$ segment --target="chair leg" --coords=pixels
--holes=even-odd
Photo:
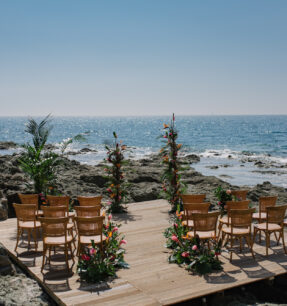
[[[37,239],[37,228],[34,228],[33,231],[33,235],[35,246],[35,252],[37,252],[37,246],[38,248]]]
[[[47,247],[44,243],[43,248],[43,255],[42,262],[41,273],[43,273],[44,266],[46,254],[47,248]]]
[[[284,233],[284,229],[281,230],[283,231],[279,234],[282,236],[282,241],[285,254],[287,253],[286,247],[285,244]]]
[[[70,242],[69,244],[69,249],[71,254],[71,258],[73,262],[74,263],[75,263],[74,258],[73,251],[72,250],[72,246]]]
[[[232,262],[232,257],[233,249],[232,251],[233,245],[233,238],[234,237],[230,236],[230,262]]]
[[[242,253],[242,237],[239,237],[240,249],[240,253]]]
[[[258,229],[255,227],[254,226],[254,231],[253,236],[252,245],[254,245],[257,233],[258,233]]]
[[[222,230],[223,225],[220,221],[218,228],[218,237],[220,240],[220,237]],[[222,234],[223,236],[223,233]]]
[[[265,234],[266,244],[266,256],[268,256],[269,241],[269,234],[266,230]]]
[[[251,232],[249,235],[249,236],[244,237],[246,238],[246,241],[251,251],[252,255],[252,256],[255,260],[255,257],[253,249],[253,245],[251,236]]]
[[[51,262],[51,252],[52,246],[49,246],[49,265]]]
[[[65,258],[67,269],[68,270],[69,270],[68,255],[68,248],[66,243],[64,247],[65,251]]]
[[[31,235],[31,230],[29,229],[27,230],[28,236],[28,251],[30,249]]]
[[[18,228],[17,231],[17,238],[16,245],[14,250],[16,253],[17,247],[18,249],[19,239],[21,235],[21,231],[22,233],[21,229]]]

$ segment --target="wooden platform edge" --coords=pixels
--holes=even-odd
[[[41,281],[39,277],[36,275],[25,265],[12,253],[2,244],[2,245],[6,251],[9,257],[15,265],[18,265],[24,272],[26,274],[30,277],[36,281],[41,288],[53,301],[56,305],[63,306],[67,306],[45,283]]]

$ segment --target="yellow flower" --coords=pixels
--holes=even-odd
[[[114,184],[111,184],[110,187],[114,187]]]
[[[105,218],[106,214],[105,211],[103,211],[102,216],[104,216]]]

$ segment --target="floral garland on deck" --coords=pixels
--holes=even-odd
[[[164,124],[164,128],[162,137],[164,138],[164,145],[160,151],[160,154],[163,160],[163,164],[166,166],[163,174],[161,179],[163,184],[161,194],[168,200],[171,205],[171,212],[175,212],[177,210],[181,210],[182,203],[181,202],[180,194],[184,193],[185,189],[186,189],[181,180],[181,176],[178,171],[182,170],[179,165],[178,158],[178,153],[182,146],[182,144],[177,144],[178,132],[175,126],[175,117],[173,113],[172,119],[170,125]]]
[[[96,246],[93,240],[91,241],[92,247],[90,248],[86,247],[78,262],[77,270],[80,277],[81,281],[85,281],[89,283],[94,283],[105,280],[109,277],[116,277],[116,271],[121,268],[129,268],[129,265],[124,261],[125,249],[121,247],[128,242],[123,238],[125,237],[118,232],[120,225],[117,225],[111,221],[112,217],[110,214],[108,217],[108,222],[103,228],[103,233],[106,237],[106,240],[102,243],[104,243],[103,250]]]
[[[110,198],[108,211],[112,213],[116,213],[125,212],[126,208],[123,206],[123,202],[126,195],[127,194],[125,189],[126,185],[124,177],[124,174],[122,170],[122,166],[126,163],[123,152],[127,149],[127,146],[118,141],[116,132],[113,132],[114,142],[113,146],[106,145],[107,153],[107,157],[105,160],[110,166],[107,165],[104,170],[110,175],[108,177],[109,181],[107,191]]]
[[[167,248],[171,249],[171,253],[168,259],[169,263],[176,263],[181,266],[182,264],[187,270],[201,275],[213,272],[222,270],[222,262],[217,258],[221,253],[221,246],[222,242],[211,241],[211,248],[209,249],[205,242],[197,237],[190,239],[187,234],[189,232],[187,227],[183,226],[182,221],[182,212],[180,213],[176,212],[176,216],[172,217],[172,226],[171,226],[165,230],[164,235],[167,240],[166,245]]]

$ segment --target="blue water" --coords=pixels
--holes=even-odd
[[[278,163],[287,164],[287,116],[276,116],[176,116],[176,123],[179,133],[179,142],[183,144],[185,152],[192,152],[200,154],[202,161],[195,167],[206,175],[219,175],[220,171],[215,171],[205,167],[215,164],[233,163],[230,168],[224,169],[224,174],[234,176],[227,180],[240,185],[247,181],[249,185],[268,180],[284,187],[287,180],[287,176],[282,175],[273,177],[264,175],[261,177],[251,172],[255,169],[248,167],[238,168],[243,151],[252,153],[257,157],[272,159]],[[71,145],[67,150],[75,151],[88,146],[97,150],[97,153],[76,155],[71,157],[85,163],[94,164],[100,161],[105,156],[104,143],[112,140],[112,132],[116,131],[120,139],[129,146],[133,147],[133,155],[138,158],[151,153],[157,152],[161,145],[161,140],[157,138],[160,134],[164,123],[170,123],[170,117],[161,117],[54,117],[52,121],[53,128],[50,137],[49,142],[58,144],[63,140],[81,133],[87,135],[87,142]],[[27,117],[0,117],[0,141],[13,141],[21,144],[31,139],[24,131]],[[248,178],[244,177],[244,171],[249,173]],[[12,153],[3,151],[0,154]],[[226,158],[232,156],[232,160]]]
[[[180,116],[176,118],[176,124],[179,131],[179,142],[182,142],[188,150],[195,152],[202,152],[206,150],[215,149],[219,150],[226,149],[237,151],[249,151],[258,154],[270,154],[274,156],[287,156],[287,116],[198,116],[194,117],[188,116]],[[102,144],[107,140],[112,139],[112,132],[116,131],[121,139],[130,146],[155,149],[159,148],[161,144],[157,137],[160,133],[163,123],[169,123],[170,117],[54,117],[52,121],[53,127],[50,138],[50,143],[57,143],[66,138],[71,137],[79,133],[83,133],[90,132],[87,141],[90,144]],[[12,140],[18,143],[22,143],[29,140],[29,136],[24,131],[26,117],[0,117],[0,141],[5,141]]]

